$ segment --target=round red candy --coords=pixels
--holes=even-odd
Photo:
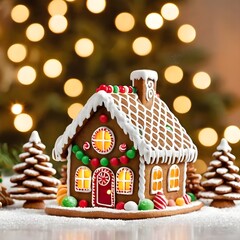
[[[104,114],[100,115],[99,119],[101,123],[106,123],[108,120],[108,116]]]
[[[132,86],[129,86],[128,89],[128,93],[133,93],[133,89]]]
[[[119,165],[119,161],[118,158],[114,158],[116,157],[110,159],[110,164],[113,166],[118,166]]]
[[[109,85],[108,87],[107,85],[107,93],[113,93],[113,86]]]
[[[107,92],[108,88],[105,84],[101,84],[103,85],[100,85],[99,89]]]
[[[79,207],[83,208],[88,207],[88,202],[85,200],[80,200],[79,203]]]
[[[125,93],[125,89],[124,86],[119,86],[119,92],[121,93]]]
[[[121,210],[125,209],[124,208],[125,203],[123,202],[118,202],[116,205],[116,209]]]
[[[91,165],[95,167],[98,167],[100,164],[100,162],[98,158],[95,158],[91,159]]]
[[[120,162],[123,164],[127,164],[129,162],[129,158],[126,156],[124,155],[120,157]]]

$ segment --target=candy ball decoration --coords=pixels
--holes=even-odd
[[[82,208],[88,207],[88,202],[85,200],[80,200],[78,205],[81,209]]]
[[[119,165],[119,161],[118,158],[115,157],[110,159],[110,164],[113,166],[118,166]]]
[[[82,159],[84,155],[84,153],[80,150],[76,152],[76,157],[78,160],[82,160]]]
[[[85,142],[83,145],[83,150],[86,151],[90,149],[90,143],[89,142]]]
[[[189,195],[185,194],[183,197],[185,204],[189,204],[191,201],[191,197]]]
[[[108,88],[105,84],[101,84],[103,85],[100,85],[99,90],[102,90],[107,92]]]
[[[121,210],[125,209],[124,208],[125,203],[123,202],[118,202],[116,205],[116,209]]]
[[[126,152],[126,156],[130,159],[136,158],[135,157],[136,155],[136,151],[132,149],[131,149]]]
[[[107,123],[108,121],[108,116],[104,114],[100,115],[99,119],[101,123]]]
[[[191,193],[187,193],[188,197],[189,195],[191,199],[191,202],[196,201],[197,198],[196,198],[195,194]]]
[[[119,87],[116,85],[114,85],[113,88],[113,92],[115,93],[119,93]]]
[[[125,203],[124,208],[126,211],[138,211],[138,205],[133,201],[127,201],[129,202]]]
[[[78,150],[79,151],[80,150],[78,146],[79,145],[74,145],[72,148],[72,152],[76,154]]]
[[[122,156],[119,158],[121,163],[123,164],[127,164],[129,161],[128,157],[126,156]]]
[[[107,93],[113,93],[113,86],[109,85],[107,89]]]
[[[121,93],[125,93],[125,91],[126,91],[124,86],[119,86],[119,92]]]
[[[83,156],[82,159],[83,164],[88,165],[90,161],[89,157],[87,156]]]
[[[75,198],[72,196],[66,196],[62,201],[62,206],[67,207],[76,207],[78,203],[76,199],[77,198]]]
[[[175,201],[177,206],[181,206],[185,205],[185,202],[183,198],[181,197],[180,197],[175,200],[177,201]]]
[[[159,192],[154,196],[153,200],[154,206],[156,209],[165,209],[167,207],[168,203],[168,202],[164,194],[160,192]]]
[[[100,162],[98,158],[95,158],[91,159],[91,165],[95,167],[98,167],[100,164]]]
[[[126,143],[122,143],[119,147],[119,151],[122,152],[126,152],[127,148],[127,147]]]
[[[174,200],[173,199],[169,199],[168,201],[168,205],[169,207],[176,206],[176,204]]]
[[[141,210],[152,210],[154,209],[154,205],[153,201],[152,201],[149,199],[143,199],[139,201],[138,209]]]
[[[106,167],[107,165],[108,167],[109,162],[107,158],[103,157],[105,158],[101,158],[100,163],[101,165]]]

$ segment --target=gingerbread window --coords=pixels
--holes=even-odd
[[[76,170],[75,177],[75,191],[78,192],[91,192],[91,180],[92,172],[89,168],[85,166],[81,166]]]
[[[131,195],[133,192],[134,175],[132,170],[126,167],[122,167],[117,171],[116,178],[116,190],[117,194],[127,195]]]
[[[95,151],[99,153],[100,154],[106,154],[110,153],[113,149],[115,144],[115,138],[113,132],[109,128],[105,127],[99,127],[99,128],[95,130],[92,136],[92,145]]]
[[[152,169],[151,174],[151,194],[156,194],[157,192],[161,192],[163,187],[163,173],[162,168],[158,166],[154,166]]]
[[[175,164],[171,166],[169,170],[168,177],[168,191],[178,191],[179,189],[179,185],[180,171],[179,167]]]

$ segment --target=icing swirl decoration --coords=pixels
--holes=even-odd
[[[148,101],[153,98],[155,94],[154,87],[154,83],[151,79],[147,79],[149,80],[146,82],[146,100]]]

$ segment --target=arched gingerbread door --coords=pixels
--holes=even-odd
[[[115,206],[115,178],[114,174],[111,169],[110,169],[106,167],[101,167],[97,169],[96,169],[93,174],[92,184],[92,204],[93,206],[106,207],[114,208]]]

